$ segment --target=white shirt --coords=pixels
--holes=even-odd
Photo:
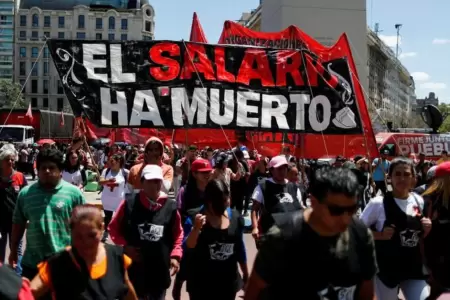
[[[365,208],[360,217],[363,223],[368,227],[375,226],[376,230],[380,232],[383,230],[384,225],[386,218],[383,202],[383,196],[378,196],[371,199]],[[422,197],[414,193],[410,193],[409,197],[405,200],[394,198],[395,202],[400,209],[408,215],[415,216],[417,212],[415,211],[419,203],[420,206],[420,211],[423,211],[424,205],[424,201]]]
[[[125,184],[125,180],[122,170],[119,170],[116,175],[111,169],[107,175],[106,174],[107,169],[104,169],[101,175],[101,177],[107,180],[115,177],[117,185],[111,192],[111,188],[106,185],[104,187],[101,196],[101,200],[104,210],[109,211],[115,211],[121,202],[121,201],[125,199],[125,190],[126,192]],[[129,170],[124,169],[126,176],[128,176]]]
[[[82,180],[81,170],[77,170],[76,172],[70,173],[66,171],[63,171],[62,174],[62,179],[67,182],[74,185],[78,186],[83,184],[83,178]]]
[[[262,191],[260,185],[257,185],[253,192],[252,196],[252,200],[256,201],[263,205],[264,203],[264,196]],[[301,194],[300,189],[297,188],[297,198],[299,201],[302,207],[304,207]],[[271,178],[265,179],[270,182],[275,183],[273,179]],[[285,181],[286,185],[288,182],[288,181],[286,178]]]

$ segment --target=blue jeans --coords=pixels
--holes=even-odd
[[[1,236],[0,241],[0,261],[4,262],[5,261],[7,242],[11,242],[11,237],[12,227],[8,228],[9,226],[4,227],[6,228],[2,227],[0,228],[0,232]],[[17,266],[15,270],[18,275],[22,275],[21,259],[22,261],[22,251],[23,241],[21,240],[18,247],[18,259]]]

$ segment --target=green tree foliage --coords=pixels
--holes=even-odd
[[[443,133],[450,132],[450,105],[444,103],[440,103],[442,104],[439,104],[439,109],[445,118],[443,123],[439,129],[439,132]]]
[[[22,88],[20,84],[12,82],[8,80],[0,80],[0,107],[5,108],[5,107],[12,108],[12,107],[17,108],[27,108],[28,104],[23,97],[21,91]]]

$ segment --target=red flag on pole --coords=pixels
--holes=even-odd
[[[64,127],[65,125],[64,115],[63,111],[61,111],[60,120],[60,127]]]
[[[32,112],[31,103],[30,103],[27,111],[25,116],[28,117],[28,118],[31,124],[33,121],[33,117]]]
[[[191,29],[190,38],[189,40],[191,41],[198,42],[207,43],[207,40],[202,27],[200,24],[197,14],[194,11]]]

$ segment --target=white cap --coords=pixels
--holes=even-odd
[[[152,165],[154,164],[150,165],[146,165],[143,169],[141,174],[141,178],[143,178],[146,180],[163,180],[162,169],[157,165]]]

